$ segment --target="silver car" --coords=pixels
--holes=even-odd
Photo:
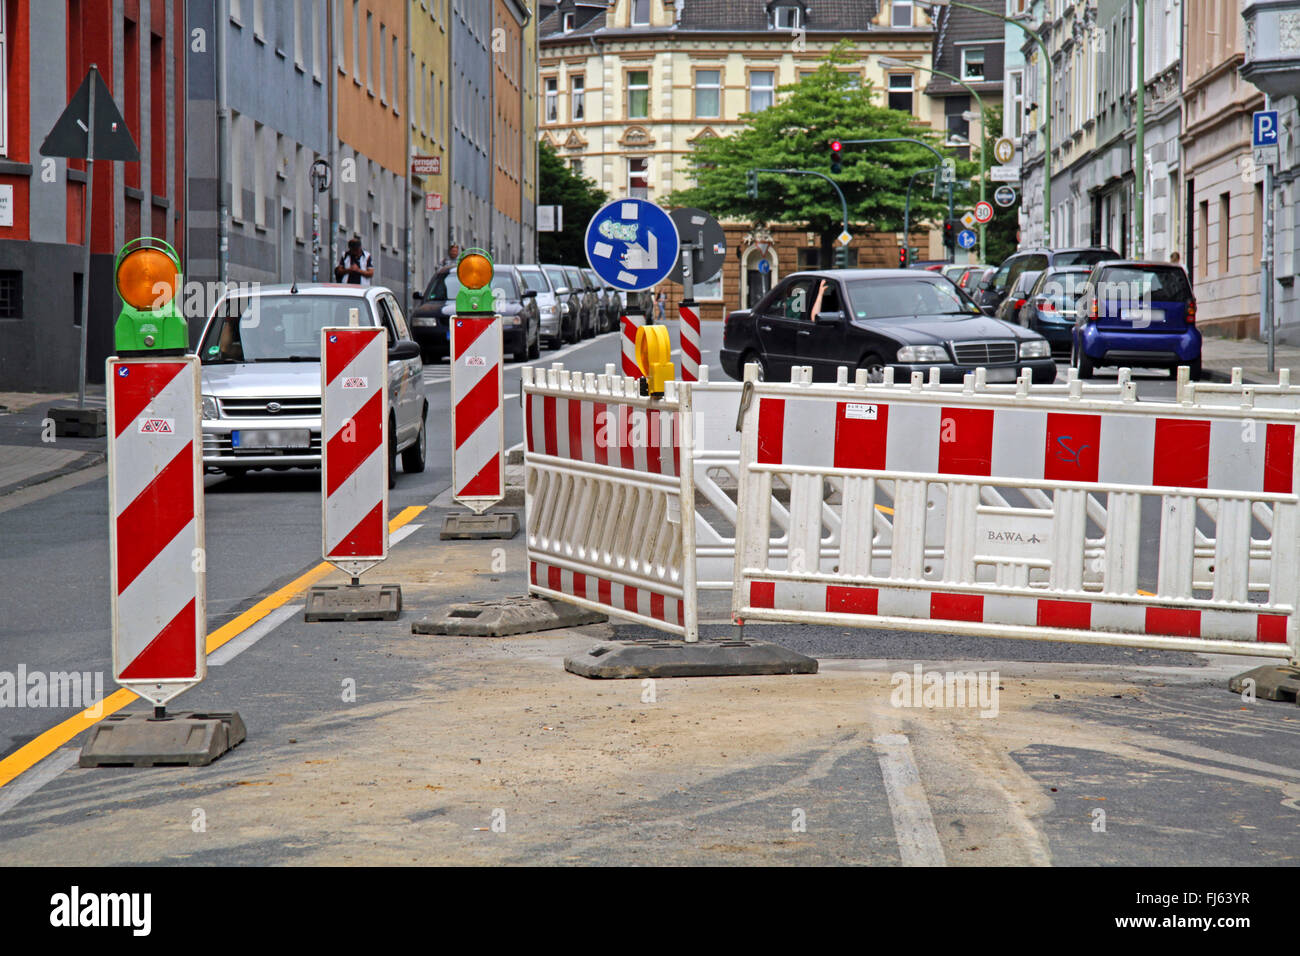
[[[426,460],[428,403],[423,392],[423,364],[396,298],[388,288],[330,284],[262,285],[252,292],[223,297],[207,321],[198,347],[202,365],[202,428],[204,465],[236,477],[257,468],[321,467],[320,330],[326,326],[349,326],[351,312],[356,309],[360,325],[385,327],[388,339],[389,455],[389,485],[394,485],[398,452],[406,473],[423,472]]]
[[[540,339],[547,343],[547,347],[557,347],[561,339],[563,307],[551,282],[542,267],[537,265],[521,265],[516,267],[522,281],[527,289],[535,290],[540,319]]]

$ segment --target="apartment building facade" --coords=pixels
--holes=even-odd
[[[128,240],[148,233],[166,239],[185,253],[185,103],[177,93],[185,86],[187,36],[183,0],[0,0],[0,389],[67,391],[77,387],[84,268],[87,164],[82,160],[40,156],[39,149],[94,62],[141,153],[139,162],[102,161],[95,162],[87,346],[87,380],[103,382],[104,359],[112,352],[112,328],[118,309],[112,274],[115,252]]]

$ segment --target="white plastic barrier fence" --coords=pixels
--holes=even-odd
[[[530,591],[626,618],[696,641],[698,637],[693,521],[681,519],[694,500],[692,448],[691,385],[669,381],[662,400],[640,396],[636,380],[616,375],[570,372],[554,367],[545,371],[526,366],[522,370],[525,425],[525,499]]]
[[[1136,402],[1129,385],[1121,402],[1069,396],[908,390],[869,385],[753,384],[743,423],[737,571],[732,604],[736,620],[803,622],[1295,658],[1297,647],[1297,559],[1300,555],[1300,461],[1294,453],[1296,414]],[[946,495],[940,579],[925,579],[930,491],[938,486]],[[778,480],[790,487],[789,561],[773,560],[769,502]],[[1214,561],[1207,580],[1195,579],[1195,533],[1202,500],[1214,505]],[[1257,504],[1271,508],[1272,528],[1265,542],[1270,577],[1254,587],[1249,573]],[[841,561],[832,572],[821,566],[822,508],[830,502],[840,515]],[[877,552],[876,506],[885,481],[893,482],[894,537],[887,556]],[[1090,556],[1088,496],[1105,498],[1105,548]],[[1143,512],[1159,526],[1159,548],[1143,562]],[[1095,560],[1100,580],[1085,580],[1085,565]],[[1005,505],[984,502],[986,488],[1006,499]],[[834,479],[841,489],[833,504],[824,489]],[[1257,440],[1248,440],[1247,419],[1258,420]]]

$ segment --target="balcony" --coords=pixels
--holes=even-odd
[[[1240,71],[1243,77],[1263,92],[1274,97],[1288,96],[1294,93],[1300,80],[1300,0],[1247,0],[1242,11],[1245,27],[1245,59]]]

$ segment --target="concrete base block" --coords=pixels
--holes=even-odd
[[[600,623],[608,620],[606,615],[562,602],[541,598],[522,597],[505,600],[450,604],[412,625],[412,634],[499,637]]]
[[[55,437],[85,437],[92,438],[106,436],[107,409],[95,408],[72,408],[50,408],[47,412],[48,417],[55,421]]]
[[[396,584],[373,585],[313,586],[308,590],[304,618],[306,622],[390,621],[399,619],[402,606],[401,587]]]
[[[678,640],[652,640],[605,642],[565,660],[565,670],[580,676],[597,679],[653,678],[807,674],[818,673],[817,659],[801,655],[775,644],[742,640],[685,642]]]
[[[456,513],[446,515],[440,534],[440,540],[457,539],[510,539],[516,536],[519,530],[518,514],[511,512],[490,512],[480,515]]]
[[[178,712],[159,719],[145,713],[115,714],[96,724],[80,755],[79,766],[85,768],[115,766],[150,767],[167,765],[206,766],[246,739],[246,728],[238,712]]]
[[[1300,704],[1300,667],[1288,665],[1265,665],[1232,677],[1229,681],[1228,687],[1231,692],[1241,694],[1247,689],[1247,681],[1253,681],[1254,695],[1258,698],[1275,701],[1288,701]]]

